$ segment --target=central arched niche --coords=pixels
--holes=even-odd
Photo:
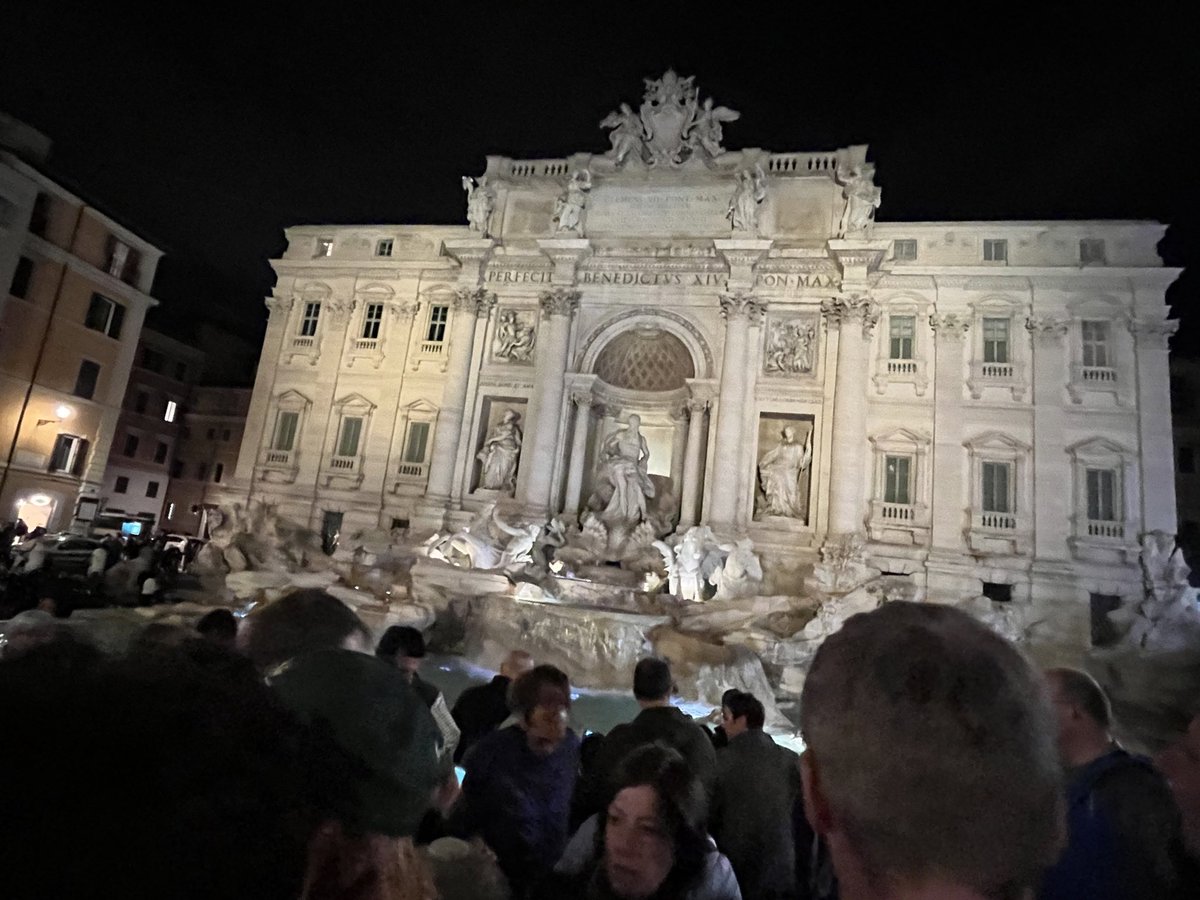
[[[594,373],[606,384],[619,389],[651,394],[676,391],[685,388],[687,380],[695,377],[695,367],[691,352],[678,337],[665,330],[649,327],[636,327],[616,336],[603,347],[595,362]]]

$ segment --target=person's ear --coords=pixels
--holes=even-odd
[[[822,788],[817,761],[810,749],[806,749],[799,761],[802,783],[805,815],[815,833],[822,836],[827,835],[832,829],[832,814]]]

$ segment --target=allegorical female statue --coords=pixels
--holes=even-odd
[[[489,490],[512,491],[515,487],[515,477],[522,444],[522,432],[516,423],[520,416],[515,410],[507,409],[504,414],[501,422],[496,425],[486,439],[477,457],[481,464],[480,487]]]
[[[783,516],[794,518],[803,518],[806,512],[799,488],[800,475],[809,466],[811,459],[811,445],[807,439],[803,446],[795,442],[795,428],[786,425],[782,430],[780,443],[763,455],[758,467],[760,484],[766,499],[760,510],[760,515]]]
[[[649,449],[645,438],[640,432],[640,416],[630,414],[626,428],[616,431],[607,437],[602,446],[596,469],[598,492],[603,496],[611,485],[611,494],[604,509],[598,516],[610,527],[614,525],[634,526],[647,518],[647,499],[655,497],[655,488],[649,477],[648,470]]]

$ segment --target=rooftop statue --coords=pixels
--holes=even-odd
[[[479,232],[483,237],[489,237],[489,226],[495,200],[495,196],[486,176],[481,177],[477,180],[469,176],[464,176],[462,180],[463,187],[467,194],[467,214],[468,224],[471,230]]]
[[[766,178],[761,165],[756,165],[753,170],[743,169],[737,172],[735,189],[730,201],[726,214],[734,231],[757,233],[759,206],[766,197]]]
[[[556,231],[582,233],[583,213],[586,205],[587,193],[592,187],[591,174],[588,169],[575,170],[569,179],[565,193],[556,201],[554,219]]]
[[[838,233],[839,237],[861,235],[873,220],[876,210],[881,204],[881,189],[874,184],[875,165],[868,163],[860,163],[846,169],[841,169],[836,173],[838,182],[844,186],[843,193],[845,204],[839,226]]]
[[[697,155],[707,161],[722,155],[723,123],[737,120],[741,114],[722,106],[714,106],[711,98],[707,98],[701,107],[692,77],[682,78],[669,69],[660,79],[645,79],[646,91],[638,114],[623,103],[600,123],[601,127],[610,129],[611,149],[607,155],[621,168],[632,154],[648,166],[664,164],[677,167]]]

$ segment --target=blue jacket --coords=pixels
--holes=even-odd
[[[1056,864],[1045,872],[1039,900],[1127,900],[1167,896],[1172,884],[1171,872],[1163,873],[1155,852],[1169,839],[1172,814],[1171,801],[1164,784],[1147,759],[1115,747],[1075,772],[1067,787],[1068,844]]]
[[[529,884],[550,869],[560,857],[567,842],[570,805],[578,774],[579,740],[572,731],[553,753],[546,757],[537,756],[528,747],[524,731],[518,726],[511,726],[485,736],[466,754],[460,830],[467,835],[480,834],[496,855],[500,865],[515,887]]]

